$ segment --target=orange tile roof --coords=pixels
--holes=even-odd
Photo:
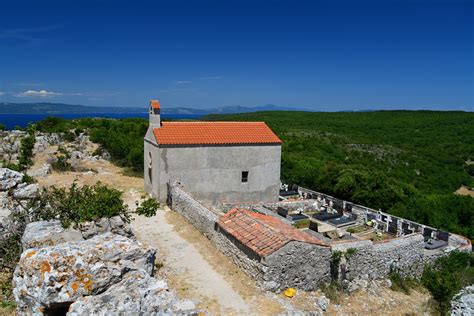
[[[150,106],[154,109],[160,109],[160,104],[158,100],[151,100],[150,102]]]
[[[235,208],[231,210],[219,218],[218,225],[225,231],[238,240],[244,245],[256,253],[261,257],[265,257],[281,248],[291,241],[298,241],[305,242],[322,246],[328,246],[321,240],[309,234],[307,234],[285,223],[277,218],[247,210]]]
[[[164,122],[161,127],[153,130],[157,143],[165,145],[196,145],[219,144],[281,144],[281,141],[264,122]]]

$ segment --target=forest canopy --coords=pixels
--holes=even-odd
[[[376,111],[372,112],[350,112],[330,113],[308,112],[264,112],[230,115],[208,115],[205,119],[214,120],[265,121],[282,140],[282,180],[387,212],[455,233],[474,238],[474,197],[453,194],[461,185],[474,188],[474,113],[463,112],[409,111]]]

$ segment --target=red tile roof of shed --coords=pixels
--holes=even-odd
[[[264,122],[164,122],[161,127],[153,130],[157,143],[167,145],[197,145],[220,144],[281,144],[281,141]]]
[[[278,250],[291,241],[298,241],[305,242],[322,246],[327,246],[324,242],[313,236],[305,233],[285,223],[277,218],[247,210],[234,208],[218,219],[218,225],[224,230],[260,256],[265,257]]]

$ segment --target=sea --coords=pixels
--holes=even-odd
[[[74,119],[86,117],[111,118],[117,119],[132,118],[148,118],[148,113],[89,113],[85,114],[0,114],[0,124],[5,125],[8,130],[13,129],[18,126],[24,129],[28,124],[36,122],[46,118],[46,117],[51,116],[60,117],[66,119]],[[164,119],[199,119],[202,115],[186,114],[163,114],[160,116]]]

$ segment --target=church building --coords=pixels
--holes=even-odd
[[[145,191],[162,202],[166,202],[168,191],[167,184],[178,181],[188,193],[205,204],[214,205],[222,203],[245,203],[274,202],[278,201],[280,181],[281,141],[264,122],[161,122],[160,115],[160,103],[156,100],[151,100],[149,110],[149,127],[144,139],[144,167]]]

